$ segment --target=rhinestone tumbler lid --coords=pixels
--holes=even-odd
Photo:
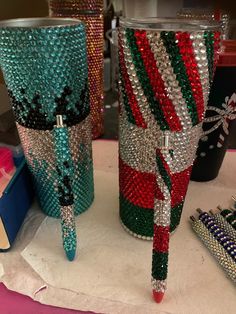
[[[73,18],[20,18],[18,19],[12,19],[4,20],[0,21],[0,28],[23,28],[27,29],[32,28],[47,28],[58,27],[75,26],[83,23],[79,19]]]
[[[86,14],[90,15],[97,14],[102,14],[104,5],[104,1],[102,0],[48,0],[50,7],[53,11],[57,11],[57,12],[66,10],[69,14],[74,11],[76,10],[78,14]]]
[[[150,30],[165,31],[195,31],[208,30],[215,31],[220,30],[220,23],[215,21],[201,20],[187,20],[171,18],[148,18],[142,19],[124,18],[120,18],[120,25],[123,27],[140,29],[147,30],[152,29]]]

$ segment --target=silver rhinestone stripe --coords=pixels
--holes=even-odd
[[[152,279],[151,281],[153,290],[157,291],[155,292],[160,292],[164,293],[166,291],[167,287],[167,281],[165,280],[157,280],[153,278]]]
[[[86,147],[86,157],[90,159],[91,161],[92,157],[92,145],[91,136],[92,138],[91,131],[91,115],[88,116],[88,117],[77,125],[68,128],[69,134],[70,147],[71,151],[72,158],[76,165],[77,163],[81,161],[82,157],[84,161],[84,157],[81,153],[81,148],[80,150],[81,145],[85,145],[83,146]]]
[[[170,225],[170,204],[164,201],[163,201],[156,199],[155,198],[154,207],[154,223],[159,226],[163,226],[166,227]],[[159,180],[157,184],[161,184]],[[165,193],[167,196],[166,190]]]
[[[200,220],[195,220],[197,221],[191,222],[192,226],[193,229],[206,246],[218,261],[230,278],[236,283],[236,264],[233,260],[219,243],[213,236]]]
[[[204,33],[201,32],[197,33],[195,32],[190,35],[190,39],[192,40],[192,43],[196,61],[197,61],[197,65],[201,83],[203,91],[203,95],[205,110],[207,105],[210,90],[209,81],[208,62],[206,48],[205,44]]]
[[[169,98],[172,102],[174,106],[176,113],[180,120],[182,126],[184,130],[192,126],[192,122],[187,107],[185,100],[182,94],[181,88],[174,72],[173,68],[172,68],[170,59],[162,40],[161,40],[159,31],[155,33],[153,32],[147,32],[147,37],[149,41],[151,48],[155,58],[157,67],[160,74],[164,83]]]
[[[119,129],[120,135],[120,156],[125,163],[137,171],[146,172],[155,174],[156,156],[156,149],[158,145],[158,141],[162,134],[160,130],[144,129],[138,127],[128,122],[123,115],[120,115],[120,125]],[[173,159],[169,157],[165,156],[167,162],[170,168],[172,174],[180,172],[191,166],[195,158],[195,155],[198,143],[202,130],[202,124],[199,124],[186,131],[170,133],[171,139],[171,147],[173,150]]]
[[[223,229],[232,240],[236,242],[236,230],[234,230],[234,229],[224,218],[224,217],[219,214],[215,214],[213,217],[219,227]]]
[[[148,127],[160,129],[152,113],[148,104],[148,102],[138,78],[132,58],[130,50],[127,44],[127,39],[125,36],[125,32],[122,28],[120,31],[121,44],[124,52],[125,66],[126,67],[130,82],[131,82],[133,92],[137,101],[142,116]]]
[[[132,168],[138,171],[144,172],[151,173],[155,174],[156,168],[156,150],[158,139],[161,133],[158,129],[156,132],[149,128],[146,129],[140,128],[133,124],[128,122],[124,116],[120,114],[119,129],[119,138],[120,156],[123,161]]]
[[[197,125],[188,130],[181,132],[176,132],[171,134],[172,138],[171,138],[173,153],[173,159],[167,159],[167,164],[168,162],[171,172],[171,173],[175,173],[180,172],[186,169],[192,165],[194,160],[195,160],[195,156],[198,145],[199,139],[202,133],[202,125],[201,123]]]

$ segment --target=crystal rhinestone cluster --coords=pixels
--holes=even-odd
[[[7,27],[0,27],[0,62],[11,99],[19,133],[29,167],[32,173],[38,198],[42,209],[47,214],[54,217],[60,217],[60,205],[69,209],[73,193],[74,211],[75,215],[81,213],[91,205],[94,196],[93,177],[93,167],[91,147],[90,110],[87,79],[88,75],[87,64],[85,26],[80,22],[66,24],[63,20],[61,25],[41,25],[39,20],[39,26],[31,27],[30,20],[28,26]],[[60,176],[58,172],[54,133],[53,127],[56,123],[56,115],[61,115],[67,127],[70,151],[74,171],[60,181]]]
[[[122,224],[131,234],[144,239],[153,239],[152,282],[154,291],[163,293],[166,288],[169,240],[169,235],[179,224],[190,175],[198,143],[202,130],[202,124],[211,84],[220,43],[220,33],[209,31],[194,31],[190,32],[149,30],[127,27],[122,24],[119,31],[119,86],[120,120],[119,167],[120,206],[120,216]],[[169,139],[167,147],[160,144],[163,135]]]
[[[91,0],[87,1],[83,0],[49,0],[50,15],[56,17],[70,17],[77,18],[84,22],[86,26],[87,45],[88,63],[89,92],[90,96],[92,132],[93,139],[102,135],[103,131],[103,91],[103,0]]]
[[[191,223],[193,229],[196,233],[197,235],[202,241],[216,259],[218,262],[222,267],[231,280],[236,283],[236,264],[234,260],[232,258],[225,250],[221,244],[216,240],[212,234],[203,223],[199,220],[192,220]]]

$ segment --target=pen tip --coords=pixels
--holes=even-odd
[[[156,302],[159,303],[161,302],[164,296],[164,292],[158,292],[154,290],[153,291],[153,297]]]
[[[74,250],[69,250],[71,251],[66,251],[66,255],[69,261],[73,261],[74,260],[76,251]]]

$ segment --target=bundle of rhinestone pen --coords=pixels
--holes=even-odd
[[[224,229],[220,228],[218,224],[216,222],[213,217],[206,212],[204,212],[200,209],[197,209],[197,210],[199,214],[199,219],[206,227],[212,234],[217,241],[221,244],[226,251],[231,257],[234,261],[235,263],[236,261],[236,244],[234,240],[226,233]]]
[[[235,283],[236,283],[236,267],[235,258],[233,259],[231,255],[229,253],[223,246],[216,238],[213,234],[213,230],[216,230],[212,227],[212,233],[200,219],[196,220],[192,215],[190,218],[192,227],[195,232],[209,250],[211,253],[222,267],[230,279]],[[217,234],[222,234],[222,231],[218,231]],[[205,213],[202,213],[202,217],[205,217]],[[220,237],[220,235],[217,236]]]
[[[226,234],[230,236],[230,238],[236,242],[236,231],[225,219],[220,213],[214,213],[211,209],[209,212],[212,216],[213,218],[220,228],[224,230]]]

